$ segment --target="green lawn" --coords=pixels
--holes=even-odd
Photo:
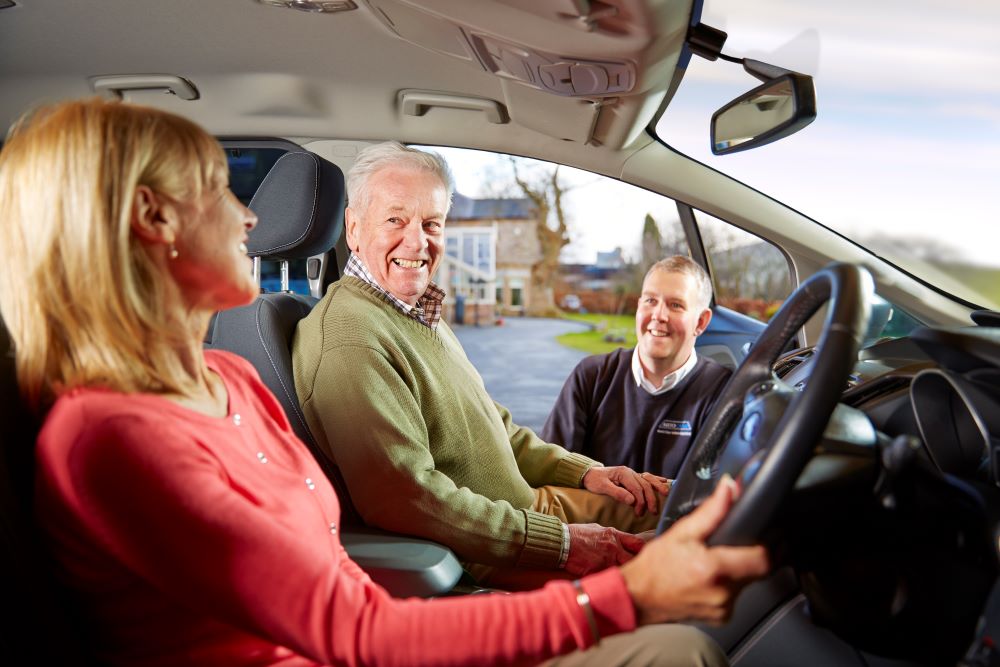
[[[610,352],[620,347],[633,347],[636,343],[634,315],[582,314],[568,313],[563,315],[564,319],[584,322],[592,326],[591,330],[587,331],[563,334],[556,338],[557,342],[567,347],[580,350],[592,354],[601,354]],[[615,340],[605,340],[606,336]],[[619,339],[624,336],[624,343]]]

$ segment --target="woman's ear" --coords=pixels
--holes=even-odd
[[[168,246],[173,244],[177,235],[177,218],[175,208],[149,187],[145,185],[138,185],[134,194],[130,222],[131,228],[138,238],[147,243]]]

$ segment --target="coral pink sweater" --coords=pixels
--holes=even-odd
[[[247,362],[229,353],[208,351],[207,364],[224,379],[230,397],[227,417],[211,418],[156,395],[126,395],[98,389],[77,389],[62,396],[52,408],[38,440],[36,501],[39,520],[49,538],[58,567],[81,604],[98,657],[118,665],[281,665],[328,664],[431,665],[531,664],[593,643],[586,620],[568,582],[553,582],[532,593],[441,598],[436,600],[393,599],[348,558],[339,540],[340,510],[336,494],[305,447],[294,435],[280,406]],[[613,568],[584,579],[602,636],[635,628],[635,613],[618,569]]]

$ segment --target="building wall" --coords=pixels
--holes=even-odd
[[[498,220],[498,229],[497,265],[529,267],[541,259],[541,247],[536,234],[537,220]]]
[[[493,320],[493,313],[508,315],[522,314],[531,302],[531,266],[541,258],[541,249],[536,232],[537,220],[519,218],[515,219],[469,220],[449,219],[445,229],[446,237],[449,230],[491,227],[496,230],[496,279],[491,288],[496,297],[495,303],[489,303],[489,313],[485,312],[484,304],[465,303],[465,320],[468,325],[475,313],[474,306],[478,306],[480,324],[487,320]],[[450,320],[454,322],[454,307],[448,310]]]

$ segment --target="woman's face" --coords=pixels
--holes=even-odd
[[[260,292],[252,276],[252,261],[247,254],[248,233],[257,223],[257,216],[242,204],[226,184],[206,190],[197,200],[178,205],[181,223],[174,245],[178,255],[169,261],[169,269],[188,307],[212,312],[247,304]]]

